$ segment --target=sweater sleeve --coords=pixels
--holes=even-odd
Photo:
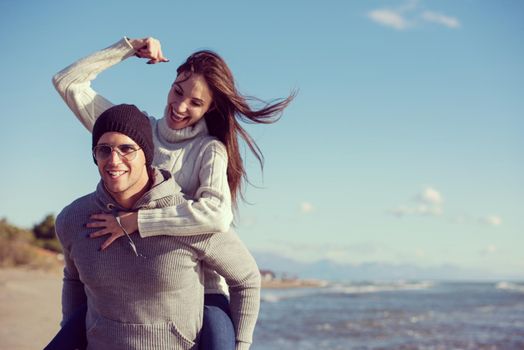
[[[84,285],[80,280],[78,271],[74,262],[70,256],[70,244],[66,241],[67,230],[66,225],[63,224],[62,215],[58,214],[55,227],[56,234],[59,239],[63,249],[64,258],[65,264],[63,272],[62,301],[62,318],[61,325],[62,327],[77,309],[87,303],[86,295],[84,289]]]
[[[226,233],[216,233],[210,237],[208,247],[205,252],[203,258],[204,262],[224,277],[229,287],[230,299],[230,307],[231,315],[235,329],[236,339],[236,350],[248,350],[251,344],[254,330],[258,316],[260,304],[260,297],[261,279],[258,267],[253,257],[241,241],[235,232],[231,231]]]
[[[96,120],[100,114],[113,105],[110,101],[97,93],[91,86],[91,82],[96,78],[99,73],[133,55],[134,55],[134,50],[127,40],[124,38],[116,43],[102,50],[96,52],[81,59],[62,70],[55,75],[52,80],[54,86],[67,105],[73,112],[86,129],[91,131]]]
[[[140,235],[146,237],[161,235],[173,235],[180,236],[219,232],[227,232],[231,225],[233,217],[230,192],[227,177],[227,153],[223,144],[217,141],[208,144],[203,151],[198,175],[200,184],[193,199],[189,199],[180,205],[163,208],[138,210],[138,223]]]

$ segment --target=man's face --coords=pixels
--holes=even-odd
[[[116,132],[107,132],[102,135],[96,146],[104,145],[113,147],[109,156],[105,159],[101,159],[97,158],[98,169],[106,188],[115,199],[122,198],[129,198],[140,193],[147,185],[149,180],[146,164],[145,155],[135,141],[123,134]],[[120,155],[118,151],[123,151],[124,155]]]

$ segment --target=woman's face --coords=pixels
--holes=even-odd
[[[212,93],[207,83],[201,74],[184,72],[178,75],[169,92],[167,104],[163,115],[166,119],[169,127],[176,130],[184,128],[192,125],[199,121],[210,108],[213,102]]]

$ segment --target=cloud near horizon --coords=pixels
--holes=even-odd
[[[367,13],[367,17],[375,23],[398,30],[403,30],[415,27],[421,22],[437,24],[452,29],[456,29],[460,27],[460,21],[456,18],[434,11],[427,10],[422,12],[416,10],[419,1],[409,1],[393,9],[383,8],[372,10]]]
[[[411,204],[406,205],[402,205],[388,211],[391,214],[399,218],[406,216],[441,216],[443,213],[443,205],[444,201],[440,192],[431,187],[426,187],[419,193],[414,196]],[[487,226],[496,227],[502,225],[502,218],[498,215],[493,214],[482,217],[463,214],[448,218],[450,223],[461,224],[481,224]]]
[[[446,15],[431,11],[424,11],[421,15],[422,19],[428,22],[430,22],[442,25],[449,28],[454,29],[460,27],[460,23],[457,18],[451,17]]]
[[[498,249],[497,248],[494,244],[490,244],[481,251],[481,254],[484,255],[491,255],[497,252]]]
[[[427,187],[414,197],[413,204],[409,205],[403,205],[389,211],[392,214],[398,217],[402,217],[408,215],[417,215],[440,216],[443,212],[442,203],[443,205],[443,197],[438,191],[431,187]]]
[[[480,219],[481,223],[491,226],[498,226],[502,224],[502,220],[500,216],[496,215],[490,215]]]
[[[408,28],[408,22],[403,18],[402,14],[398,13],[393,10],[383,9],[378,9],[372,11],[367,14],[369,18],[377,23],[394,28],[394,29],[401,30]]]
[[[301,203],[300,204],[300,212],[304,214],[308,214],[314,211],[315,208],[314,207],[310,202],[305,201]]]
[[[345,244],[332,242],[320,243],[310,243],[281,240],[273,240],[270,245],[265,247],[267,250],[284,256],[290,258],[301,261],[316,261],[325,259],[337,262],[352,263],[363,261],[376,260],[383,260],[383,257],[393,254],[390,248],[381,243],[367,241],[349,244]]]

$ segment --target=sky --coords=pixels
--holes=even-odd
[[[267,100],[284,97],[296,88],[298,95],[277,124],[246,126],[266,156],[263,172],[246,150],[245,161],[252,184],[244,193],[248,202],[240,205],[235,229],[250,250],[275,253],[302,261],[330,260],[350,264],[377,262],[432,267],[446,264],[504,276],[524,276],[524,19],[524,3],[518,0],[486,1],[475,0],[315,1],[156,1],[147,5],[142,1],[0,1],[0,34],[4,52],[0,56],[0,102],[4,121],[0,141],[4,159],[0,176],[0,217],[28,229],[49,214],[57,215],[67,203],[94,190],[99,177],[90,155],[90,136],[52,88],[51,76],[74,61],[125,37],[138,38],[152,36],[159,39],[170,62],[151,66],[134,57],[102,73],[92,86],[114,103],[131,103],[160,118],[177,67],[191,53],[200,49],[214,49],[228,62],[241,92]]]

